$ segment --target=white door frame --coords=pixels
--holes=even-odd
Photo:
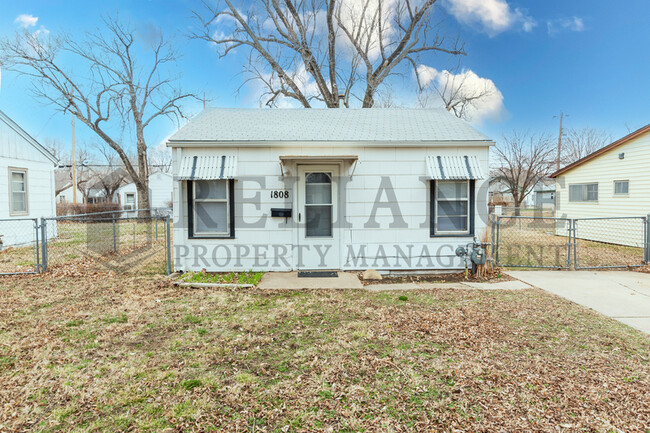
[[[339,186],[339,178],[342,170],[341,163],[319,163],[296,163],[296,170],[297,174],[296,191],[294,195],[294,205],[296,210],[294,220],[296,222],[294,236],[296,247],[293,252],[293,268],[297,270],[300,269],[315,269],[304,262],[300,268],[298,256],[300,253],[302,245],[313,245],[312,239],[316,240],[320,239],[324,241],[331,240],[331,249],[329,249],[326,257],[329,259],[326,269],[332,269],[337,270],[341,269],[341,245],[343,233],[341,223],[340,210],[342,206],[339,205],[344,198]],[[332,179],[332,236],[325,238],[307,238],[306,235],[305,205],[304,201],[305,189],[305,173],[309,172],[327,172],[331,173]],[[312,248],[309,253],[316,254],[316,251]]]

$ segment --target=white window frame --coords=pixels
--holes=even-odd
[[[572,203],[598,203],[599,199],[600,190],[598,182],[587,182],[585,183],[569,184],[568,188],[569,202]],[[571,200],[571,186],[582,186],[584,190],[583,193],[583,200]],[[588,185],[596,185],[596,200],[588,200]]]
[[[10,216],[20,216],[29,215],[29,203],[28,196],[29,198],[28,187],[28,168],[8,167],[8,180],[9,204]],[[13,192],[12,188],[13,184],[12,177],[13,173],[19,173],[23,174],[24,178],[24,189],[25,211],[14,211]]]
[[[124,206],[125,210],[133,210],[135,209],[136,201],[136,194],[134,193],[125,193],[125,195]],[[131,204],[129,203],[128,198],[129,196],[133,196],[133,203]]]
[[[434,231],[434,235],[469,235],[471,230],[470,223],[471,203],[470,192],[471,194],[470,181],[468,180],[460,180],[440,181],[436,180],[434,183],[434,199],[435,201],[433,205],[435,212]],[[465,182],[467,186],[467,197],[464,199],[467,203],[467,216],[466,225],[467,229],[463,231],[447,231],[438,229],[438,221],[440,217],[440,213],[437,206],[439,201],[464,201],[457,199],[452,200],[444,199],[440,200],[438,196],[438,189],[440,184],[461,183]]]
[[[226,197],[223,199],[197,199],[196,195],[197,187],[197,183],[202,180],[192,181],[192,215],[193,219],[192,236],[195,237],[216,237],[221,238],[226,237],[230,237],[231,233],[231,221],[230,217],[231,211],[230,206],[230,181],[227,179],[218,179],[214,180],[206,180],[202,182],[224,182],[226,186]],[[199,232],[197,229],[197,219],[196,204],[197,202],[202,203],[212,202],[217,203],[226,203],[226,212],[227,220],[226,231],[222,232]]]
[[[613,183],[613,195],[617,197],[625,197],[629,196],[629,189],[630,185],[629,184],[629,180],[614,180]],[[627,192],[625,193],[617,193],[616,190],[616,184],[618,184],[619,183],[627,183]]]

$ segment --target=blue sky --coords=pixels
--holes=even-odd
[[[494,139],[514,129],[557,134],[557,119],[552,118],[562,110],[570,116],[564,121],[567,127],[595,127],[605,129],[617,138],[650,122],[650,55],[650,3],[646,0],[629,0],[616,7],[613,2],[576,0],[567,1],[459,0],[440,0],[434,15],[446,33],[459,34],[466,44],[467,56],[461,59],[461,66],[473,72],[480,79],[489,79],[504,98],[490,107],[490,113],[477,123],[479,129]],[[31,30],[46,28],[52,36],[63,30],[75,35],[98,24],[100,15],[119,12],[121,17],[131,21],[143,35],[153,28],[161,28],[166,36],[172,37],[184,56],[177,66],[182,75],[183,89],[206,95],[213,100],[212,105],[231,107],[257,107],[259,103],[250,86],[236,92],[244,79],[241,73],[244,52],[221,60],[207,43],[185,38],[193,22],[192,11],[200,8],[200,2],[187,0],[154,0],[144,1],[106,0],[100,3],[68,0],[17,1],[0,0],[0,36],[9,36],[21,27],[20,14],[29,16],[21,22]],[[3,70],[0,94],[0,108],[40,141],[56,139],[69,144],[70,120],[31,97],[27,79]],[[409,75],[395,83],[395,100],[404,105],[416,104]],[[177,128],[173,123],[161,122],[148,135],[150,145],[157,144]],[[423,58],[422,64],[440,71],[455,64],[455,60],[431,55]],[[77,132],[81,143],[95,138],[81,127]],[[195,103],[187,108],[196,114],[202,106]]]

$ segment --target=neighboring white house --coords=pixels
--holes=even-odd
[[[54,156],[4,113],[0,110],[0,221],[0,233],[2,246],[13,245],[34,241],[34,234],[30,228],[34,223],[30,221],[17,221],[23,219],[32,218],[51,217],[56,215],[55,206],[55,193],[54,170],[57,161]]]
[[[374,268],[382,271],[460,269],[465,262],[454,253],[457,247],[466,245],[485,232],[487,219],[489,149],[494,143],[467,123],[442,109],[258,109],[210,109],[194,118],[169,139],[168,146],[172,147],[174,183],[174,266],[176,270],[207,270],[211,271],[320,269],[345,270]]]
[[[162,172],[157,172],[149,175],[149,192],[150,208],[155,209],[169,208],[173,200],[173,175]],[[135,183],[131,182],[122,186],[117,190],[114,198],[114,202],[120,203],[124,209],[136,209],[138,201],[137,191]]]
[[[650,125],[648,125],[559,170],[552,175],[556,182],[556,217],[578,218],[642,217],[650,213]],[[578,222],[577,231],[578,237],[605,242],[643,247],[644,229],[641,220],[636,220],[620,221],[615,225],[609,224],[607,228],[605,223],[597,220]]]
[[[72,183],[68,183],[66,187],[65,185],[56,197],[56,203],[73,203],[74,199],[73,195],[74,193],[72,186]],[[76,195],[77,203],[83,203],[84,199],[82,192],[77,188]]]

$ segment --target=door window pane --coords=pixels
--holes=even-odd
[[[327,237],[332,236],[332,205],[310,205],[305,207],[306,225],[306,237]]]
[[[195,231],[198,233],[227,233],[228,229],[228,211],[226,202],[195,202]]]

